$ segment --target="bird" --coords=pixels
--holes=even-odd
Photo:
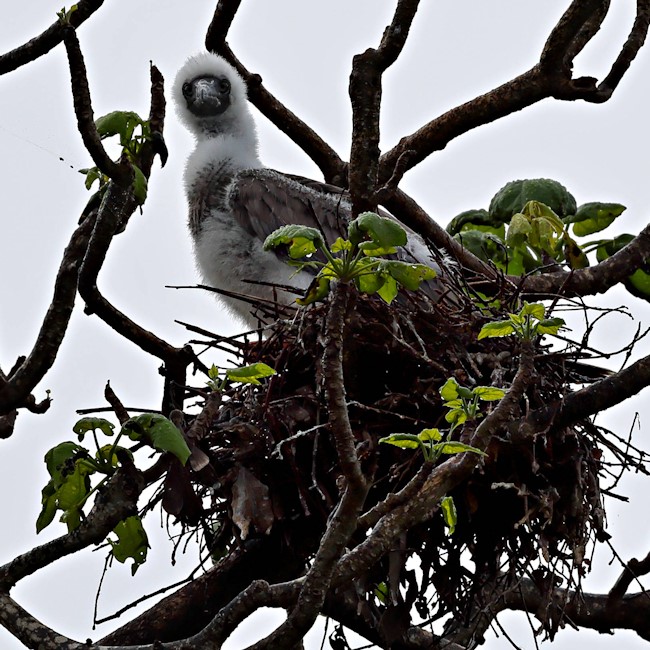
[[[202,52],[188,58],[177,74],[171,91],[179,119],[195,138],[197,144],[185,163],[184,183],[188,206],[188,223],[197,267],[205,282],[220,293],[219,297],[231,313],[253,329],[260,325],[259,315],[250,307],[257,302],[292,306],[296,293],[306,292],[314,278],[314,272],[289,266],[280,252],[264,250],[263,244],[267,236],[283,225],[300,224],[318,228],[329,244],[347,233],[347,226],[352,217],[352,208],[349,196],[345,190],[329,184],[279,172],[264,166],[259,158],[257,129],[247,96],[246,84],[235,68],[222,57],[211,52]],[[419,236],[405,228],[409,234],[404,254],[411,260],[427,264],[439,270],[428,247]],[[294,294],[277,288],[294,288]],[[438,286],[433,293],[439,297],[441,292]]]

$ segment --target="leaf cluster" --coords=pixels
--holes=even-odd
[[[126,157],[132,165],[134,176],[132,190],[137,203],[142,205],[146,199],[148,188],[147,178],[137,164],[143,145],[152,139],[150,124],[136,113],[131,111],[114,111],[97,119],[95,123],[98,134],[102,140],[114,136],[119,136],[119,143],[122,148],[121,155]],[[85,185],[87,189],[91,188],[95,181],[99,181],[99,191],[101,195],[110,179],[96,167],[79,170],[86,176]]]
[[[264,250],[285,249],[292,263],[300,269],[311,268],[316,271],[316,276],[304,297],[297,300],[298,304],[307,305],[325,298],[328,294],[332,281],[352,282],[362,294],[376,294],[389,305],[395,298],[401,287],[413,291],[419,289],[422,283],[435,277],[436,271],[426,265],[382,258],[396,253],[398,248],[407,245],[407,232],[395,221],[372,212],[364,212],[348,225],[348,239],[338,238],[329,248],[318,229],[297,225],[287,225],[271,233],[264,242]],[[320,250],[326,261],[311,260],[295,262],[311,256]]]
[[[544,305],[539,303],[532,303],[524,302],[522,309],[517,313],[508,313],[508,319],[490,322],[484,325],[478,335],[479,340],[487,338],[501,337],[514,335],[523,340],[532,340],[538,336],[546,334],[555,335],[564,324],[564,320],[558,317],[546,318]]]
[[[79,442],[65,441],[55,446],[46,453],[45,460],[50,479],[42,490],[42,508],[36,523],[36,531],[40,532],[52,523],[57,512],[61,512],[60,522],[66,523],[69,533],[78,528],[84,517],[84,509],[90,498],[115,472],[125,462],[132,463],[134,451],[146,445],[161,453],[169,452],[185,464],[190,456],[190,451],[180,431],[172,422],[162,415],[146,413],[129,419],[123,426],[111,444],[100,444],[98,433],[111,438],[114,434],[114,424],[102,418],[88,417],[80,419],[73,427]],[[148,542],[140,517],[134,515],[118,523],[113,531],[117,537],[117,541],[109,540],[113,557],[123,563],[129,558],[133,559],[132,574],[146,561]],[[90,432],[96,451],[92,454],[82,443]],[[121,439],[130,440],[136,443],[131,449],[119,444]],[[102,477],[93,485],[92,478]]]
[[[624,212],[625,206],[616,203],[592,202],[577,205],[574,197],[562,184],[550,179],[529,179],[509,182],[492,198],[488,209],[472,209],[459,214],[447,225],[447,231],[458,241],[478,257],[495,265],[507,274],[520,275],[559,265],[572,269],[581,269],[590,266],[589,253],[596,252],[596,262],[601,262],[619,250],[634,238],[628,234],[592,241],[582,239],[606,229]],[[642,268],[635,272],[625,284],[631,293],[646,300],[650,299],[650,268]]]

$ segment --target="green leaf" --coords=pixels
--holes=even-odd
[[[506,242],[508,245],[516,247],[525,244],[533,230],[532,226],[528,218],[523,213],[516,213],[511,219],[506,238]]]
[[[128,434],[131,439],[138,439],[143,436],[150,442],[155,449],[162,452],[170,452],[180,460],[182,464],[186,463],[191,453],[181,432],[172,422],[162,415],[157,414],[145,413],[130,419],[124,424],[122,430]]]
[[[496,220],[507,223],[514,214],[522,212],[525,206],[529,201],[533,200],[548,206],[557,215],[561,217],[575,214],[577,208],[575,199],[562,184],[551,179],[523,179],[509,182],[499,190],[490,202],[489,213]]]
[[[375,597],[379,600],[379,602],[385,605],[389,603],[390,595],[389,589],[386,582],[381,582],[375,587],[374,593]]]
[[[471,209],[463,212],[454,217],[447,226],[446,229],[449,234],[454,235],[464,230],[473,230],[482,227],[493,227],[501,225],[493,219],[485,209]]]
[[[490,386],[478,386],[472,390],[472,393],[477,396],[480,400],[485,401],[497,401],[503,398],[505,391],[499,388]]]
[[[322,235],[317,229],[300,225],[286,225],[272,232],[266,239],[263,245],[263,249],[267,251],[283,246],[287,246],[289,256],[293,259],[297,259],[305,257],[313,253],[319,248],[324,247],[324,241]]]
[[[84,417],[77,421],[73,427],[73,432],[77,434],[80,440],[82,440],[86,433],[93,430],[101,430],[105,435],[111,437],[114,433],[114,424],[105,419],[96,417]]]
[[[462,424],[467,421],[468,417],[467,413],[462,409],[458,408],[454,408],[445,415],[445,420],[451,424],[455,426]],[[449,407],[449,404],[445,404],[445,406]]]
[[[459,394],[458,390],[459,386],[458,382],[451,376],[440,389],[439,391],[442,398],[445,402],[449,402],[458,398]]]
[[[510,320],[505,321],[498,321],[487,323],[484,325],[478,335],[478,340],[486,338],[507,336],[513,334],[515,330],[513,324]]]
[[[606,203],[593,202],[580,205],[574,217],[566,221],[573,223],[573,231],[574,235],[580,237],[592,234],[605,229],[612,223],[625,211],[626,207],[620,204],[614,203]]]
[[[377,290],[377,294],[389,305],[394,300],[398,293],[398,286],[396,281],[393,277],[389,276],[385,276],[384,281],[379,289]]]
[[[132,559],[131,573],[134,575],[138,569],[147,560],[147,551],[149,547],[148,539],[139,516],[133,515],[119,522],[116,526],[113,531],[117,536],[117,541],[109,540],[112,548],[111,551],[116,560],[124,564],[128,558]]]
[[[410,434],[392,434],[390,435],[379,439],[379,443],[389,444],[400,448],[409,449],[417,449],[421,446],[417,436]]]
[[[322,300],[328,295],[330,288],[330,278],[320,273],[311,283],[304,297],[296,299],[296,303],[302,306],[306,306],[320,300]]]
[[[212,365],[208,370],[208,377],[213,380],[215,380],[219,379],[219,369],[216,365],[212,364]]]
[[[90,190],[94,182],[102,179],[102,174],[97,167],[92,167],[94,168],[79,170],[80,172],[85,174],[86,177],[84,182],[86,189]]]
[[[437,444],[434,448],[443,454],[451,455],[468,452],[475,453],[483,456],[487,456],[487,454],[478,448],[456,441],[451,441]]]
[[[363,250],[366,255],[377,256],[394,253],[397,246],[404,246],[407,242],[407,237],[405,229],[392,219],[380,216],[372,212],[364,212],[349,224],[348,230],[349,240]]]
[[[336,253],[344,251],[349,251],[353,249],[353,246],[351,242],[340,237],[334,241],[334,242],[330,248],[331,253]]]
[[[73,460],[78,453],[85,453],[87,451],[74,442],[67,441],[60,444],[47,451],[44,458],[48,472],[54,481],[56,488],[64,478],[64,469],[68,469],[72,472],[73,464]]]
[[[132,165],[134,172],[134,178],[132,187],[134,196],[138,205],[144,204],[147,196],[148,186],[148,182],[146,177],[138,166],[134,164]]]
[[[531,316],[539,320],[543,319],[545,314],[545,308],[543,304],[539,303],[532,303],[524,302],[524,306],[522,308],[519,312],[518,316]]]
[[[416,436],[424,442],[432,441],[436,442],[442,439],[442,435],[439,430],[440,429],[434,428],[424,429]]]
[[[452,497],[446,496],[441,500],[440,505],[444,521],[449,529],[449,534],[453,536],[457,523],[457,511]]]
[[[437,274],[435,270],[423,264],[415,263],[409,263],[393,260],[385,260],[381,262],[380,269],[388,274],[402,286],[412,291],[418,290],[423,282],[435,278]]]
[[[261,362],[244,367],[226,370],[226,374],[227,378],[234,382],[249,383],[260,385],[259,379],[268,377],[276,374],[275,370],[266,364]]]
[[[95,123],[96,127],[101,139],[115,135],[122,136],[121,141],[122,146],[126,145],[122,140],[124,137],[129,139],[135,126],[144,122],[137,113],[129,111],[114,111],[97,119]]]
[[[563,251],[566,262],[571,269],[574,270],[585,268],[589,266],[589,261],[586,255],[577,243],[565,233],[562,238],[563,246]]]
[[[53,520],[57,510],[56,490],[54,486],[54,481],[50,480],[42,490],[42,499],[41,497],[42,508],[36,522],[36,532],[39,533],[50,524]]]
[[[561,327],[565,325],[565,321],[560,318],[555,317],[548,319],[543,319],[537,324],[536,329],[537,334],[541,335],[546,334],[556,335]]]
[[[462,246],[484,261],[492,261],[498,264],[503,263],[504,251],[504,244],[502,239],[492,234],[476,230],[469,230],[456,234],[454,237]]]

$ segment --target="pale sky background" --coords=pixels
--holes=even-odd
[[[563,182],[580,202],[615,200],[629,209],[607,233],[636,232],[647,222],[650,187],[648,182],[650,49],[646,45],[609,104],[545,102],[459,138],[407,175],[402,186],[444,225],[461,210],[483,207],[505,182],[518,178],[551,177]],[[59,46],[47,56],[0,79],[0,197],[0,365],[6,370],[30,350],[51,296],[53,276],[88,195],[76,170],[90,165],[75,124],[64,48]],[[383,150],[434,116],[505,81],[535,64],[549,31],[568,4],[568,0],[430,0],[422,4],[405,51],[384,79]],[[346,159],[349,151],[350,113],[347,89],[351,55],[377,44],[394,8],[393,0],[275,0],[245,0],[228,40],[248,68],[261,74],[268,88],[322,135]],[[56,364],[37,390],[39,400],[49,387],[55,402],[44,417],[21,412],[14,437],[0,443],[0,563],[65,532],[56,522],[37,538],[33,530],[47,476],[42,459],[46,450],[71,436],[76,409],[104,405],[103,390],[107,379],[127,407],[159,407],[162,383],[157,372],[159,361],[136,350],[95,317],[86,317],[78,307]],[[135,214],[126,232],[115,239],[98,283],[107,298],[140,324],[178,346],[191,337],[174,320],[184,320],[226,335],[241,330],[206,293],[165,289],[165,285],[192,285],[196,280],[186,222],[180,175],[192,140],[175,119],[170,106],[165,135],[171,157],[163,171],[156,162],[144,215]],[[215,3],[204,0],[109,0],[79,31],[97,117],[118,108],[148,114],[150,59],[160,68],[169,84],[187,56],[201,49]],[[120,622],[91,631],[93,600],[106,552],[76,554],[22,582],[12,593],[19,603],[60,632],[80,640],[101,637]],[[185,576],[196,563],[191,553],[169,570],[169,546],[155,530],[159,521],[154,514],[146,522],[152,543],[150,558],[133,580],[128,567],[116,565],[107,574],[100,603],[100,617],[114,611],[140,595]],[[609,503],[609,529],[622,558],[643,557],[650,549],[646,499],[648,481],[630,476],[618,491],[631,496],[630,504]],[[34,0],[5,7],[0,25],[0,51],[5,52],[44,30],[54,19],[62,0]],[[602,78],[628,32],[635,2],[615,3],[604,29],[577,62],[577,72]],[[262,117],[258,118],[262,158],[269,167],[319,178],[318,169],[286,138]],[[603,650],[647,647],[634,633],[617,632],[615,637],[565,630],[550,648]],[[635,410],[642,412],[635,443],[647,449],[644,430],[648,420],[647,392],[600,420],[624,435],[632,425]],[[631,320],[608,318],[591,343],[607,351],[616,350],[630,338],[637,324]],[[596,568],[585,583],[588,591],[608,590],[620,571],[607,548],[598,549]],[[499,619],[522,648],[536,647],[522,615],[505,615]],[[640,323],[650,324],[649,307],[620,290],[607,304],[628,304]],[[263,626],[250,623],[242,635],[229,641],[228,650],[244,647]],[[510,648],[506,638],[492,636],[485,647],[490,650]],[[0,629],[0,649],[23,647]],[[320,647],[320,632],[311,632],[307,650]],[[650,353],[645,340],[638,347],[634,358]]]

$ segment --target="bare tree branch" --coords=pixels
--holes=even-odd
[[[366,210],[375,210],[379,163],[380,114],[382,91],[382,76],[386,69],[395,62],[405,44],[413,20],[419,4],[419,0],[399,0],[391,23],[385,31],[378,49],[369,49],[354,57],[349,86],[352,110],[352,136],[349,175],[349,186],[352,199],[353,213],[358,214]],[[409,168],[404,158],[405,150],[396,159],[389,178],[399,166],[400,160],[404,169]]]
[[[29,63],[46,54],[63,41],[66,26],[58,18],[51,26],[38,36],[32,39],[25,44],[0,56],[0,75],[10,72],[25,64]],[[74,27],[78,27],[102,6],[104,0],[80,0],[76,5],[76,9],[69,15],[69,24]]]
[[[246,83],[250,101],[280,130],[284,133],[308,155],[320,169],[326,181],[342,187],[347,187],[347,166],[333,149],[312,129],[283,104],[263,86],[261,77],[248,71],[236,57],[225,41],[232,22],[242,0],[220,0],[206,35],[205,45],[207,50],[220,54],[235,67]]]
[[[90,235],[94,221],[93,217],[87,217],[74,232],[69,243],[64,252],[55,283],[53,299],[49,307],[32,350],[28,356],[9,378],[0,377],[0,411],[6,413],[22,405],[30,397],[30,393],[54,363],[67,329],[74,305],[77,289],[77,277],[81,262],[87,249]]]
[[[86,148],[94,162],[101,172],[121,185],[127,185],[132,182],[133,174],[129,163],[125,160],[120,164],[114,162],[105,151],[95,125],[85,65],[79,43],[74,28],[69,24],[65,24],[63,30],[64,42],[67,50],[70,69],[73,101],[78,124],[78,128]]]

